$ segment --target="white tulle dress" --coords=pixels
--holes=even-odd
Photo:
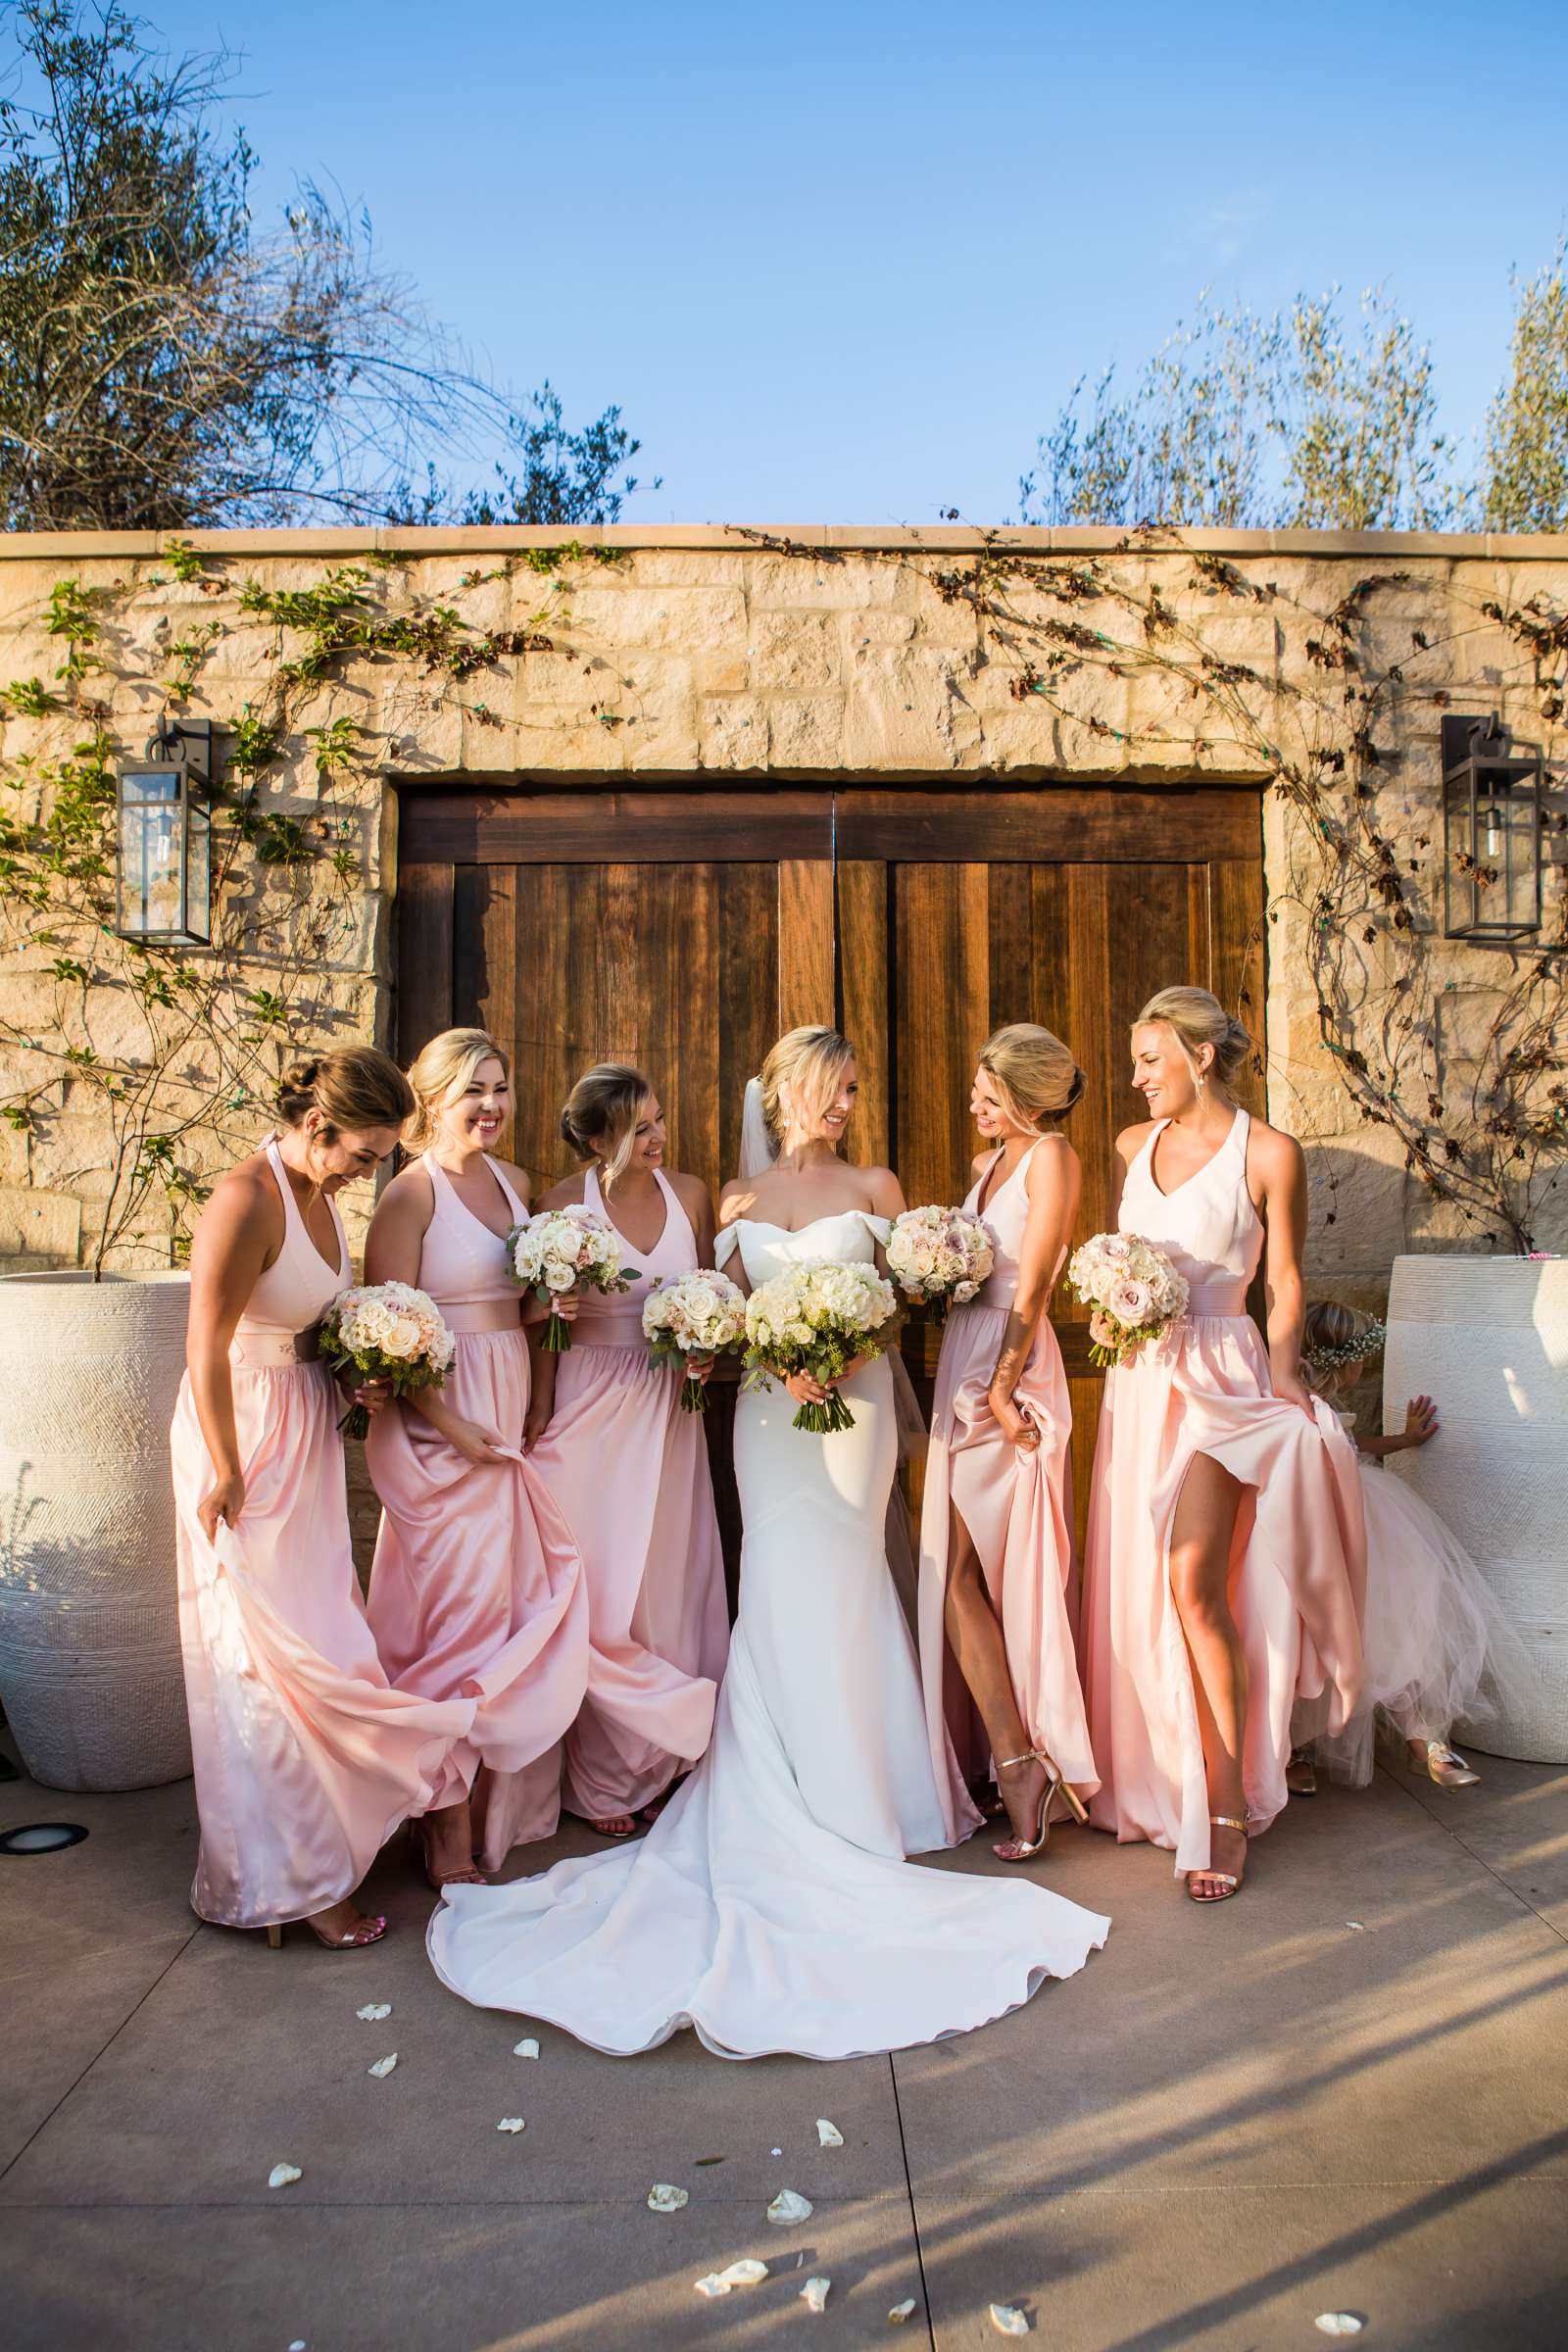
[[[443,1983],[468,2000],[553,2022],[602,2052],[636,2053],[688,2027],[716,2054],[739,2059],[785,2051],[834,2060],[918,2044],[979,2026],[1025,2001],[1047,1978],[1072,1976],[1104,1940],[1110,1923],[1020,1877],[976,1879],[911,1867],[904,1857],[952,1843],[974,1821],[956,1776],[940,1787],[925,1724],[914,1645],[887,1571],[884,1525],[897,1449],[891,1369],[883,1359],[843,1385],[856,1427],[824,1438],[793,1429],[794,1402],[781,1388],[741,1396],[736,1418],[736,1472],[745,1525],[739,1610],[710,1752],[643,1839],[505,1886],[452,1886],[428,1932],[429,1956]],[[871,1258],[886,1226],[858,1212],[817,1220],[797,1234],[744,1219],[719,1238],[723,1257],[738,1248],[754,1288],[794,1260]]]

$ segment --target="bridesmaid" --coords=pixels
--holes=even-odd
[[[960,1757],[975,1750],[973,1712],[978,1711],[1013,1836],[992,1849],[1004,1862],[1028,1861],[1048,1843],[1053,1800],[1058,1792],[1078,1819],[1087,1819],[1082,1797],[1098,1787],[1067,1607],[1072,1552],[1067,1494],[1070,1407],[1061,1356],[1047,1311],[1073,1226],[1082,1183],[1078,1156],[1062,1134],[1044,1130],[1077,1102],[1085,1082],[1066,1046],[1043,1027],[1024,1023],[1002,1027],[983,1047],[971,1094],[971,1116],[991,1148],[976,1158],[965,1208],[985,1218],[995,1245],[994,1269],[975,1300],[950,1309],[937,1370],[921,1526],[920,1645],[927,1713],[936,1755],[946,1718]]]
[[[473,1857],[497,1869],[513,1846],[553,1835],[560,1812],[560,1741],[579,1709],[588,1672],[588,1598],[575,1538],[523,1449],[531,1383],[520,1292],[508,1274],[506,1236],[528,1213],[525,1172],[489,1156],[509,1113],[509,1065],[502,1049],[481,1029],[452,1029],[428,1042],[408,1074],[416,1105],[404,1142],[420,1156],[384,1190],[366,1246],[368,1279],[413,1283],[432,1295],[456,1340],[456,1358],[443,1388],[423,1390],[384,1414],[371,1428],[368,1461],[384,1509],[369,1589],[369,1618],[388,1672],[399,1689],[432,1698],[476,1701],[471,1736],[455,1747],[418,1827],[430,1885],[484,1884]]]
[[[1300,1374],[1306,1185],[1299,1145],[1242,1110],[1228,1089],[1251,1041],[1206,990],[1174,986],[1152,998],[1132,1028],[1134,1082],[1153,1116],[1117,1137],[1118,1228],[1164,1249],[1192,1288],[1188,1315],[1172,1334],[1109,1375],[1099,1437],[1088,1537],[1085,1624],[1091,1729],[1102,1778],[1091,1818],[1123,1840],[1147,1839],[1172,1849],[1194,1900],[1222,1901],[1241,1887],[1250,1835],[1265,1829],[1286,1802],[1292,1702],[1321,1696],[1333,1731],[1348,1721],[1360,1690],[1364,1535],[1354,1454],[1332,1412],[1312,1399]],[[1246,1311],[1246,1292],[1261,1256],[1266,1281],[1268,1351]]]
[[[713,1264],[713,1209],[700,1179],[664,1169],[667,1127],[647,1076],[623,1064],[601,1064],[577,1081],[562,1113],[561,1135],[586,1166],[544,1197],[545,1209],[580,1204],[614,1226],[637,1277],[626,1294],[580,1296],[570,1348],[555,1359],[553,1410],[541,1389],[538,1413],[551,1415],[531,1447],[533,1461],[578,1535],[587,1568],[593,1654],[587,1700],[565,1745],[565,1802],[605,1837],[629,1837],[639,1814],[650,1818],[674,1779],[706,1751],[729,1641],[725,1587],[702,1418],[679,1408],[679,1375],[651,1363],[640,1317],[653,1281]]]
[[[282,1131],[220,1181],[203,1212],[192,1247],[187,1363],[171,1431],[180,1615],[201,1837],[191,1906],[204,1921],[266,1930],[276,1946],[284,1922],[304,1921],[329,1949],[357,1948],[381,1939],[386,1920],[362,1916],[351,1897],[388,1835],[426,1800],[474,1714],[471,1697],[438,1702],[392,1689],[368,1628],[352,1558],[337,1389],[316,1352],[316,1328],[331,1299],[352,1281],[348,1250],[334,1196],[389,1154],[413,1099],[399,1068],[373,1048],[346,1048],[290,1069],[277,1096]],[[385,1393],[374,1385],[344,1394],[378,1412]]]

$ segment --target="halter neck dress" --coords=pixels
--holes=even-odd
[[[181,1632],[202,1838],[191,1902],[201,1918],[240,1928],[308,1918],[355,1891],[391,1832],[426,1804],[475,1711],[471,1696],[438,1700],[394,1690],[377,1654],[353,1563],[338,1418],[344,1408],[328,1369],[316,1359],[316,1325],[352,1274],[341,1218],[330,1202],[338,1262],[329,1267],[312,1240],[275,1143],[265,1151],[281,1200],[285,1231],[277,1257],[257,1281],[229,1346],[230,1378],[246,1499],[237,1524],[209,1543],[196,1514],[215,1478],[187,1371],[179,1390],[171,1435]]]
[[[482,1863],[498,1869],[513,1846],[553,1835],[560,1812],[559,1744],[581,1705],[588,1675],[588,1598],[577,1541],[545,1482],[521,1449],[531,1377],[519,1290],[509,1274],[506,1242],[467,1206],[437,1160],[425,1156],[433,1206],[420,1250],[419,1285],[433,1298],[456,1340],[456,1353],[443,1392],[457,1413],[498,1436],[510,1450],[506,1461],[476,1466],[450,1445],[413,1405],[387,1407],[371,1424],[367,1459],[383,1510],[370,1583],[368,1613],[388,1673],[399,1688],[433,1697],[465,1696],[475,1703],[472,1734],[453,1750],[445,1778],[425,1809],[439,1809],[474,1791],[476,1836]],[[527,1213],[500,1169],[484,1159],[516,1222]]]
[[[1186,1472],[1199,1453],[1213,1458],[1242,1484],[1229,1591],[1250,1675],[1243,1767],[1249,1828],[1257,1834],[1284,1808],[1293,1705],[1320,1700],[1327,1729],[1338,1732],[1354,1711],[1362,1684],[1361,1607],[1365,1551],[1361,1494],[1354,1454],[1336,1416],[1319,1401],[1314,1418],[1273,1395],[1264,1342],[1245,1307],[1265,1237],[1246,1180],[1250,1114],[1240,1109],[1217,1153],[1167,1196],[1157,1185],[1152,1161],[1166,1121],[1157,1122],[1126,1173],[1117,1226],[1162,1249],[1191,1286],[1188,1316],[1108,1376],[1095,1457],[1083,1617],[1090,1728],[1102,1780],[1091,1819],[1122,1840],[1148,1840],[1173,1850],[1178,1874],[1210,1866],[1209,1801],[1189,1653],[1168,1577],[1172,1526]]]
[[[1028,1209],[1027,1173],[1037,1143],[993,1192],[982,1213],[994,1247],[994,1268],[974,1300],[950,1308],[938,1360],[921,1517],[919,1641],[923,1685],[933,1744],[946,1725],[961,1763],[985,1771],[989,1753],[979,1717],[949,1645],[945,1626],[953,1513],[957,1512],[973,1541],[1002,1628],[1013,1690],[1029,1745],[1043,1748],[1085,1797],[1099,1784],[1086,1720],[1068,1601],[1072,1562],[1069,1493],[1070,1403],[1060,1351],[1048,1313],[1042,1313],[1014,1390],[1014,1402],[1041,1432],[1037,1449],[1022,1452],[1004,1438],[989,1403],[989,1388],[1016,1294]],[[962,1203],[978,1215],[993,1158]]]
[[[621,1237],[626,1262],[639,1268],[628,1292],[612,1295],[584,1291],[568,1348],[557,1358],[553,1414],[530,1458],[574,1529],[586,1566],[592,1656],[588,1695],[564,1746],[564,1802],[591,1821],[639,1811],[706,1751],[728,1646],[728,1622],[722,1555],[710,1483],[704,1421],[679,1407],[680,1373],[653,1363],[642,1328],[643,1302],[656,1282],[697,1269],[697,1240],[674,1187],[655,1169],[665,1219],[652,1250]],[[592,1166],[585,1173],[583,1206],[613,1224]]]

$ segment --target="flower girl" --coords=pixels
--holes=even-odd
[[[1440,1429],[1436,1404],[1425,1395],[1409,1399],[1402,1433],[1358,1439],[1339,1402],[1353,1386],[1363,1361],[1380,1350],[1385,1336],[1383,1323],[1334,1302],[1314,1305],[1304,1322],[1301,1363],[1311,1388],[1339,1412],[1357,1448],[1366,1518],[1367,1553],[1364,1632],[1365,1687],[1361,1703],[1340,1736],[1296,1748],[1290,1769],[1293,1792],[1306,1794],[1315,1787],[1314,1762],[1356,1786],[1371,1779],[1375,1727],[1379,1716],[1404,1740],[1412,1764],[1446,1789],[1473,1786],[1481,1777],[1448,1743],[1454,1719],[1483,1724],[1491,1713],[1482,1683],[1516,1642],[1473,1561],[1438,1515],[1403,1482],[1381,1471],[1384,1458],[1428,1444]]]

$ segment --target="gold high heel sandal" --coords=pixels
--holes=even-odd
[[[343,1951],[367,1948],[380,1941],[387,1933],[387,1921],[385,1915],[365,1915],[357,1927],[341,1937],[334,1937],[325,1934],[309,1919],[294,1922],[270,1924],[266,1931],[269,1948],[278,1949],[282,1947],[285,1924],[308,1928],[321,1946],[328,1950]]]
[[[1047,1779],[1040,1804],[1036,1836],[1031,1842],[1016,1836],[991,1848],[998,1859],[1007,1863],[1020,1863],[1035,1857],[1048,1846],[1051,1827],[1051,1806],[1057,1793],[1063,1797],[1075,1819],[1082,1825],[1088,1823],[1087,1811],[1075,1790],[1064,1779],[1049,1754],[1040,1750],[1031,1750],[1018,1757],[999,1761],[997,1774],[1034,1762],[1040,1763],[1046,1771]]]
[[[429,1843],[424,1819],[410,1820],[409,1830],[418,1851],[427,1885],[440,1895],[450,1884],[487,1886],[489,1882],[483,1873],[472,1863],[467,1867],[440,1873],[434,1870],[430,1860]]]
[[[1189,1898],[1201,1904],[1209,1904],[1233,1898],[1243,1885],[1243,1875],[1224,1871],[1209,1866],[1187,1873]],[[1248,1826],[1245,1820],[1224,1816],[1209,1816],[1210,1825],[1236,1830],[1246,1838],[1248,1835]],[[1200,1879],[1214,1880],[1223,1886],[1224,1891],[1218,1894],[1199,1895],[1194,1890],[1194,1882]]]

